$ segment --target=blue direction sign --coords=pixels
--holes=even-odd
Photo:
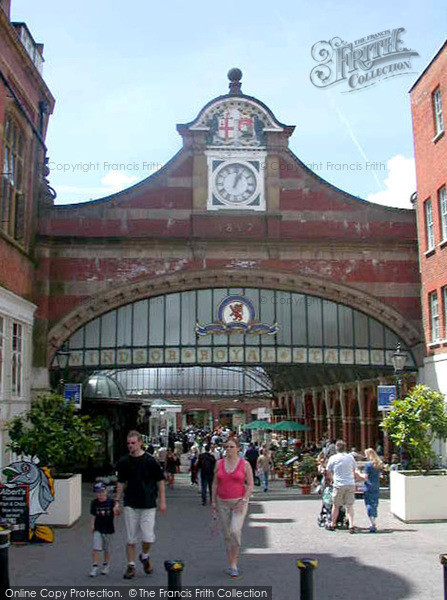
[[[82,398],[82,384],[68,383],[64,385],[64,396],[66,402],[73,402],[78,410],[81,408]]]
[[[396,386],[392,385],[392,386],[377,386],[378,394],[378,411],[383,410],[382,411],[391,409],[391,405],[397,397]]]

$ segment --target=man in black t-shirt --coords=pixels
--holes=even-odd
[[[159,496],[159,511],[164,514],[166,509],[164,478],[163,472],[155,458],[144,451],[142,447],[142,435],[136,431],[130,431],[127,437],[127,443],[129,454],[121,458],[117,464],[118,483],[115,504],[115,512],[119,515],[120,499],[124,489],[124,517],[127,534],[126,554],[128,563],[124,575],[124,579],[132,579],[135,575],[135,546],[137,542],[138,528],[142,531],[142,551],[139,556],[146,574],[151,574],[153,567],[149,555],[150,546],[155,540],[154,532],[157,497]]]
[[[201,485],[202,505],[206,505],[207,495],[207,489],[209,490],[210,502],[212,501],[212,486],[216,461],[215,457],[210,452],[210,447],[207,443],[205,446],[205,451],[199,455],[198,464],[198,470],[200,471],[201,481]]]

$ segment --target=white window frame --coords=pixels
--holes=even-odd
[[[441,230],[441,236],[442,242],[447,241],[447,191],[445,186],[444,186],[438,190],[438,199],[440,220]]]
[[[23,369],[24,347],[24,329],[23,324],[17,321],[12,321],[12,340],[11,363],[11,392],[13,397],[21,398],[23,393]]]
[[[427,199],[424,205],[425,219],[425,224],[427,243],[427,251],[433,250],[435,245],[434,238],[433,213],[432,208],[432,204],[431,199]]]
[[[437,293],[436,291],[429,294],[429,305],[430,325],[430,329],[431,343],[436,342],[440,340],[440,331],[439,314],[439,310]]]
[[[441,89],[438,87],[433,93],[433,108],[434,114],[436,135],[441,134],[444,130],[442,106]]]

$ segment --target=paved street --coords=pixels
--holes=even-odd
[[[367,521],[362,501],[356,502],[358,533],[352,536],[346,531],[328,532],[318,527],[316,521],[321,506],[320,499],[299,498],[298,491],[285,489],[282,481],[273,482],[271,491],[263,493],[258,487],[251,503],[243,535],[243,553],[240,562],[245,577],[234,585],[272,585],[274,600],[299,598],[299,573],[295,565],[295,558],[306,556],[317,558],[320,562],[316,574],[316,600],[378,600],[416,599],[423,600],[441,598],[443,592],[442,569],[438,561],[438,554],[447,551],[447,523],[416,525],[405,525],[389,514],[389,501],[382,499],[379,509],[380,532],[374,535],[367,532]],[[51,545],[31,545],[10,548],[11,585],[131,585],[166,585],[167,577],[163,565],[164,559],[183,559],[186,565],[181,582],[185,585],[227,585],[232,583],[223,571],[227,566],[223,542],[220,537],[212,534],[210,506],[202,507],[197,489],[190,487],[187,473],[177,475],[176,489],[168,490],[168,513],[164,516],[158,514],[158,538],[152,553],[155,570],[151,576],[146,576],[137,564],[137,577],[129,583],[121,578],[125,567],[123,517],[116,518],[117,531],[114,537],[110,575],[89,579],[91,552],[88,507],[93,495],[89,484],[84,485],[83,512],[81,520],[69,529],[56,529],[56,542]]]

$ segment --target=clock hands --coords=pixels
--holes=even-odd
[[[243,171],[241,168],[237,173],[233,183],[233,189],[235,189],[238,183],[242,176],[243,172]]]

